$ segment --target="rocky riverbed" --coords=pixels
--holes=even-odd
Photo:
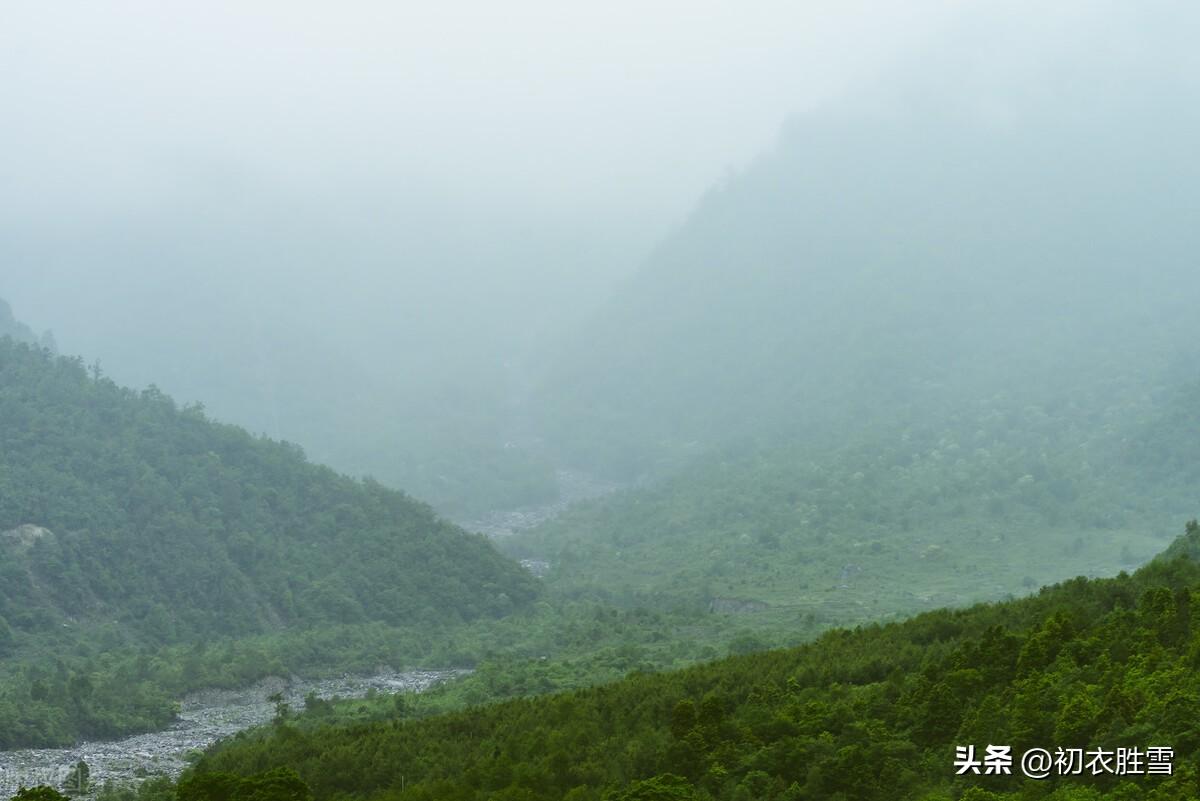
[[[576,502],[604,496],[621,489],[622,485],[601,480],[577,471],[561,469],[556,474],[559,491],[559,498],[551,503],[493,512],[478,519],[461,519],[455,521],[464,528],[481,533],[491,538],[504,538],[526,529],[532,528],[561,514],[567,507]]]
[[[62,788],[71,769],[82,760],[88,765],[93,791],[107,783],[137,783],[152,776],[177,776],[189,765],[189,759],[222,738],[270,721],[275,716],[275,705],[268,697],[280,692],[292,709],[303,709],[304,697],[313,692],[320,698],[352,698],[365,696],[373,689],[381,693],[420,692],[437,683],[457,677],[469,671],[447,670],[439,671],[381,672],[371,676],[346,676],[334,679],[314,680],[272,678],[241,690],[207,690],[182,698],[178,720],[166,730],[138,735],[115,741],[85,742],[71,748],[0,751],[0,799],[7,799],[21,787],[45,784]],[[462,526],[494,538],[503,538],[558,516],[572,503],[609,494],[622,486],[569,470],[559,470],[557,477],[561,494],[554,503],[496,512],[479,519],[458,521]],[[526,559],[521,564],[536,576],[544,576],[552,566],[544,560]]]
[[[275,706],[269,697],[279,692],[293,709],[302,709],[305,696],[312,693],[324,699],[363,697],[373,690],[384,693],[419,692],[468,672],[460,670],[395,672],[388,670],[369,676],[350,676],[316,680],[271,678],[239,690],[206,690],[182,698],[178,720],[166,730],[138,735],[115,741],[82,743],[74,747],[59,749],[31,749],[0,752],[0,799],[10,797],[22,786],[51,785],[61,788],[71,768],[82,760],[89,766],[93,788],[100,788],[106,781],[136,783],[148,777],[164,775],[175,777],[188,765],[188,758],[226,736],[270,721],[275,716]]]

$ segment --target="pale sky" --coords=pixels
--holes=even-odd
[[[450,271],[457,280],[437,290],[455,300],[472,291],[486,307],[509,268],[526,270],[515,282],[547,288],[537,298],[512,297],[521,310],[554,308],[634,271],[650,249],[686,217],[706,191],[769,150],[789,118],[851,100],[858,103],[960,105],[1000,125],[1021,117],[1021,104],[1068,105],[1078,96],[1126,79],[1133,97],[1155,83],[1137,77],[1145,63],[1178,76],[1200,73],[1189,35],[1196,13],[1177,1],[1066,0],[1050,4],[1026,0],[614,1],[583,4],[550,0],[406,2],[305,2],[6,0],[0,14],[0,292],[32,326],[54,328],[80,349],[85,337],[100,337],[122,298],[163,315],[178,275],[209,284],[214,296],[240,286],[256,305],[273,296],[302,319],[312,318],[305,297],[284,297],[278,288],[325,301],[347,287],[359,293],[342,304],[355,321],[398,297],[429,315],[441,313],[421,294]],[[86,304],[102,298],[104,318],[93,320]],[[63,292],[81,286],[83,299]]]
[[[572,3],[552,1],[397,3],[373,2],[24,2],[8,0],[0,20],[0,101],[3,112],[5,211],[27,219],[139,214],[205,171],[280,185],[303,194],[338,186],[414,183],[457,203],[545,214],[643,214],[665,221],[680,216],[707,186],[768,148],[787,116],[844,91],[941,31],[956,4],[944,2],[708,2],[700,1]]]
[[[0,14],[1,211],[26,224],[138,214],[188,190],[198,176],[211,175],[275,187],[318,205],[331,194],[352,186],[401,186],[488,214],[641,217],[665,224],[683,215],[705,188],[767,149],[787,117],[919,65],[926,80],[957,80],[961,73],[1038,71],[1056,58],[1055,51],[1095,48],[1101,58],[1130,45],[1123,28],[1138,12],[1114,2],[951,2],[947,0],[851,0],[728,2],[673,0],[579,3],[544,0],[408,2],[304,2],[8,0]],[[1178,3],[1155,3],[1165,32]]]

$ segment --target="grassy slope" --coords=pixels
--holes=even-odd
[[[1014,594],[1072,575],[1109,575],[1143,562],[1163,547],[1175,519],[1194,512],[1195,458],[1200,452],[1200,429],[1190,424],[1200,389],[1189,385],[1148,401],[1144,392],[1110,396],[1104,414],[1089,414],[1080,401],[1020,407],[999,397],[934,425],[911,423],[860,429],[835,448],[777,444],[716,452],[660,484],[581,504],[556,520],[502,543],[511,554],[550,561],[549,587],[559,594],[655,607],[704,609],[714,597],[758,601],[771,608],[746,619],[814,616],[827,623],[848,624]]]

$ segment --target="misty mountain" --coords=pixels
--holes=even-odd
[[[562,590],[626,602],[707,605],[720,598],[807,612],[838,623],[1002,596],[1078,573],[1113,574],[1148,557],[1174,520],[1194,514],[1198,361],[1188,308],[1200,295],[1193,259],[1200,237],[1191,220],[1200,205],[1199,163],[1186,142],[1200,120],[1191,110],[1169,109],[1174,128],[1164,130],[1151,100],[1104,107],[1092,99],[1085,108],[1023,106],[1016,116],[996,116],[953,105],[829,109],[795,119],[774,153],[713,191],[561,356],[540,390],[545,421],[562,458],[625,480],[652,477],[651,484],[581,505],[556,520],[504,543],[512,554],[555,564],[548,580]]]
[[[1152,384],[1192,345],[1187,323],[1198,289],[1194,264],[1200,164],[1191,145],[1200,129],[1188,85],[1167,82],[1154,97],[1114,99],[1101,89],[1056,104],[1047,101],[979,108],[934,97],[828,108],[799,116],[788,126],[775,151],[709,193],[687,220],[560,355],[542,385],[540,408],[551,423],[549,437],[570,461],[624,476],[659,473],[710,448],[748,437],[814,437],[828,443],[859,426],[913,414],[928,418],[1000,394],[1017,403],[1085,391],[1103,404],[1105,383],[1134,377]]]
[[[341,190],[336,204],[323,193],[321,206],[283,182],[241,173],[233,165],[183,164],[178,187],[143,212],[100,226],[82,226],[70,236],[0,220],[0,256],[14,268],[8,281],[22,298],[25,317],[53,327],[65,350],[99,362],[117,382],[138,388],[153,383],[184,403],[202,401],[213,414],[257,433],[302,444],[314,459],[355,476],[369,475],[459,517],[555,498],[554,465],[531,444],[520,423],[532,367],[604,295],[614,273],[633,261],[625,255],[639,237],[592,230],[586,222],[530,230],[528,224],[497,216],[473,216],[427,186],[372,183]]]
[[[10,305],[0,297],[0,337],[8,336],[16,340],[28,342],[36,342],[36,337],[32,330],[14,317]]]
[[[36,664],[54,650],[111,661],[119,652],[339,627],[345,632],[336,644],[304,646],[334,664],[350,640],[349,627],[373,624],[425,632],[475,619],[501,616],[526,605],[538,594],[534,581],[521,567],[499,555],[486,540],[439,519],[429,507],[375,482],[355,480],[309,462],[298,446],[251,436],[243,429],[211,421],[199,406],[179,406],[155,387],[139,392],[121,387],[83,363],[9,340],[0,340],[0,593],[0,656]],[[119,699],[122,679],[108,662],[79,669],[92,682],[84,697],[37,697],[26,722],[4,736],[49,741],[79,733],[96,735],[146,723],[127,710],[137,703]],[[11,671],[18,695],[37,683],[39,673]],[[113,696],[90,689],[102,674],[116,684]],[[132,675],[148,687],[148,662]],[[19,708],[0,704],[2,720]],[[221,664],[229,671],[237,660],[227,654]],[[257,671],[273,669],[260,655]],[[184,683],[206,680],[198,673]]]

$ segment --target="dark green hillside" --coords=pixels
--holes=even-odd
[[[299,447],[252,437],[242,429],[213,422],[197,407],[180,408],[154,388],[141,392],[121,388],[79,363],[9,339],[0,341],[0,638],[1,655],[37,661],[53,646],[59,656],[81,649],[95,657],[119,648],[145,648],[355,624],[427,629],[505,614],[532,601],[537,585],[524,569],[497,554],[485,539],[440,520],[427,506],[375,483],[356,481],[306,461]],[[61,735],[61,720],[42,733],[47,740]],[[145,664],[133,675],[149,676]],[[43,698],[49,706],[64,699]]]
[[[189,799],[217,799],[210,791],[223,783],[214,773],[254,774],[278,767],[296,769],[318,798],[482,801],[685,801],[689,799],[855,801],[1034,799],[1177,801],[1199,797],[1200,627],[1193,608],[1200,597],[1200,567],[1188,557],[1157,560],[1131,576],[1070,580],[1022,600],[928,613],[902,623],[830,632],[808,646],[736,657],[671,674],[639,675],[595,689],[495,705],[420,721],[395,720],[343,727],[282,726],[230,742],[205,758],[179,788]],[[1165,746],[1174,749],[1173,776],[1089,774],[1034,782],[1008,776],[954,776],[955,745],[1009,744],[1018,756],[1030,747],[1108,749]],[[1193,522],[1174,550],[1200,550],[1200,527]]]

